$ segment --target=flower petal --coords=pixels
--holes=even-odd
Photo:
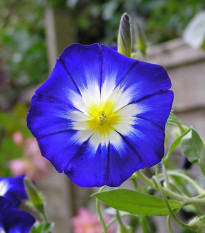
[[[125,90],[132,87],[133,91],[132,101],[135,101],[149,95],[170,89],[171,85],[171,82],[166,71],[162,66],[154,64],[147,63],[135,60],[124,56],[110,49],[106,45],[102,45],[103,68],[102,79],[104,82],[109,81],[110,78],[115,77],[115,88],[119,86]]]
[[[0,207],[1,205],[0,212],[0,225],[5,232],[8,233],[29,233],[31,228],[35,221],[34,217],[32,216],[28,213],[24,211],[21,211],[14,207],[6,198],[0,197]]]
[[[75,183],[80,186],[85,187],[92,187],[96,186],[98,187],[102,186],[106,184],[107,172],[107,155],[108,151],[106,146],[99,145],[97,149],[97,150],[91,146],[90,147],[89,141],[87,141],[81,145],[76,153],[70,161],[67,167],[66,166],[65,174]]]
[[[128,143],[126,140],[122,140],[121,147],[117,148],[111,144],[110,143],[109,149],[107,171],[107,176],[106,185],[113,187],[119,186],[126,180],[136,171],[144,168],[144,166],[141,158],[132,144]]]
[[[135,148],[142,162],[145,167],[151,167],[159,163],[164,155],[164,131],[161,127],[156,124],[149,121],[150,120],[140,119],[136,118],[135,123],[132,127],[133,127],[133,129],[130,134],[126,135],[122,135],[123,139]]]
[[[120,80],[117,80],[117,85],[124,87],[124,90],[127,90],[128,88],[132,88],[133,92],[132,99],[132,101],[136,101],[141,99],[147,96],[152,95],[156,93],[160,93],[161,91],[165,91],[171,88],[171,82],[167,73],[167,72],[162,66],[143,62],[138,62],[133,68],[126,76],[126,77]]]
[[[133,59],[129,59],[128,57],[124,56],[104,45],[101,45],[102,51],[102,67],[101,94],[102,98],[104,98],[108,99],[112,92],[116,87],[118,80],[120,80],[124,78],[130,71],[138,61],[137,61]]]
[[[71,104],[71,97],[69,91],[70,89],[76,92],[75,87],[67,74],[60,63],[57,63],[50,77],[35,93],[32,99],[31,104],[27,118],[27,123],[28,127],[36,138],[37,138],[52,134],[57,133],[70,128],[71,120],[70,122],[69,116],[70,112],[77,109]]]
[[[118,186],[133,174],[137,170],[144,168],[141,158],[137,153],[135,149],[132,145],[127,142],[123,141],[120,134],[116,133],[121,140],[114,138],[116,141],[113,140],[108,146],[99,144],[97,148],[90,146],[89,140],[84,143],[73,157],[68,164],[66,168],[65,173],[73,182],[80,186],[85,187],[93,187],[95,186],[100,187],[104,185],[113,186],[113,187]]]
[[[54,69],[49,78],[45,81],[43,85],[37,89],[32,99],[31,104],[27,118],[27,123],[28,127],[36,138],[60,132],[64,130],[71,129],[71,123],[70,116],[71,110],[78,110],[80,107],[82,112],[85,103],[83,101],[79,102],[79,97],[81,97],[81,92],[87,87],[95,88],[94,82],[99,87],[99,83],[101,71],[101,51],[98,44],[87,46],[75,44],[66,48],[59,58]],[[96,90],[90,93],[95,93],[88,98],[96,99],[96,96],[92,96],[96,94]]]
[[[67,104],[57,102],[56,100],[50,100],[45,97],[39,96],[40,95],[35,95],[32,99],[32,104],[27,119],[27,123],[28,127],[36,138],[39,138],[44,137],[48,135],[58,133],[72,128],[71,119],[70,121],[69,116],[74,108],[74,107]]]
[[[99,44],[85,45],[78,44],[74,44],[65,49],[59,58],[59,60],[64,67],[66,71],[72,79],[73,81],[79,89],[81,91],[90,86],[92,86],[95,84],[99,85],[101,77],[101,50]]]
[[[0,196],[4,197],[11,201],[14,205],[18,206],[20,203],[21,199],[26,199],[28,198],[27,195],[25,188],[24,181],[24,176],[18,176],[20,177],[8,178],[0,178]]]
[[[166,123],[169,115],[173,100],[173,92],[171,91],[166,91],[158,94],[155,94],[144,98],[137,102],[136,103],[137,108],[139,112],[136,116],[136,117],[144,119],[156,124],[162,128],[164,131],[165,125]]]
[[[38,138],[38,142],[42,155],[46,158],[51,162],[58,172],[63,172],[67,165],[70,160],[76,152],[78,150],[79,144],[76,143],[74,139],[75,132],[71,131],[69,131],[48,135],[44,137]]]

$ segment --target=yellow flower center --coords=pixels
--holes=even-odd
[[[94,131],[94,132],[97,131],[102,135],[109,133],[112,129],[113,130],[115,125],[119,123],[120,117],[120,116],[117,111],[114,111],[114,103],[113,103],[108,100],[104,103],[101,103],[98,105],[94,103],[90,106],[89,105],[88,111],[89,119],[87,123],[88,123],[88,128]]]

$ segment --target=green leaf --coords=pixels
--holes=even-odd
[[[152,215],[161,216],[166,216],[170,214],[163,199],[149,195],[140,193],[139,192],[123,189],[116,189],[118,190],[104,191],[106,192],[97,193],[93,194],[94,197],[102,201],[109,206],[119,210],[125,211],[132,214],[147,215],[154,216]],[[176,201],[169,200],[170,207],[174,210],[172,211],[177,211],[180,207],[180,203]]]
[[[166,163],[169,157],[173,151],[180,143],[183,137],[184,137],[192,130],[190,129],[187,130],[182,134],[173,142],[168,151],[164,159],[163,160],[164,163]]]
[[[204,176],[205,176],[205,149],[203,154],[202,152],[201,155],[198,161],[198,163]]]
[[[181,148],[184,153],[189,161],[192,163],[202,160],[202,159],[204,156],[204,147],[203,142],[198,133],[193,129],[191,129],[190,132],[189,132],[185,135],[181,141]]]
[[[174,112],[171,112],[167,121],[166,125],[169,126],[177,126],[188,125],[186,123],[178,119],[173,113]]]
[[[199,159],[198,163],[204,176],[205,176],[205,156],[204,155]]]

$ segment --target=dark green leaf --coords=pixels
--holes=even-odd
[[[181,148],[184,153],[189,161],[193,163],[198,161],[199,160],[203,161],[202,160],[202,159],[204,156],[204,147],[203,142],[198,133],[193,129],[191,129],[190,132],[189,132],[185,135],[181,141]]]
[[[170,214],[163,199],[156,197],[144,194],[134,191],[123,189],[119,189],[115,190],[98,193],[91,195],[102,201],[109,206],[119,210],[125,211],[132,214],[149,215],[166,216]],[[170,200],[169,204],[173,211],[177,211],[180,207],[180,203],[179,202]]]
[[[200,167],[202,172],[204,175],[205,177],[205,153],[201,153],[201,157],[199,158],[198,163]]]

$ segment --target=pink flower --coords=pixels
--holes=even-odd
[[[21,144],[16,143],[20,146],[24,147],[24,152],[25,156],[23,158],[10,161],[9,165],[12,172],[14,176],[24,175],[28,176],[31,180],[36,181],[50,174],[50,168],[49,163],[41,154],[38,146],[36,140],[32,138],[27,138],[29,139],[22,140]]]
[[[25,154],[28,156],[32,157],[36,155],[36,154],[40,154],[41,155],[38,145],[35,139],[33,138],[27,138],[25,141]]]
[[[71,222],[74,232],[75,233],[101,233],[103,229],[98,220],[98,219],[97,215],[89,211],[88,209],[84,208],[80,208],[77,216],[72,218]]]
[[[17,160],[13,160],[9,163],[11,164],[9,164],[13,174],[16,176],[18,176],[26,173],[27,167],[27,166],[26,162],[20,159],[15,159]]]
[[[21,132],[20,131],[16,131],[12,136],[13,141],[18,145],[20,145],[18,146],[22,145],[23,141],[23,136]]]

